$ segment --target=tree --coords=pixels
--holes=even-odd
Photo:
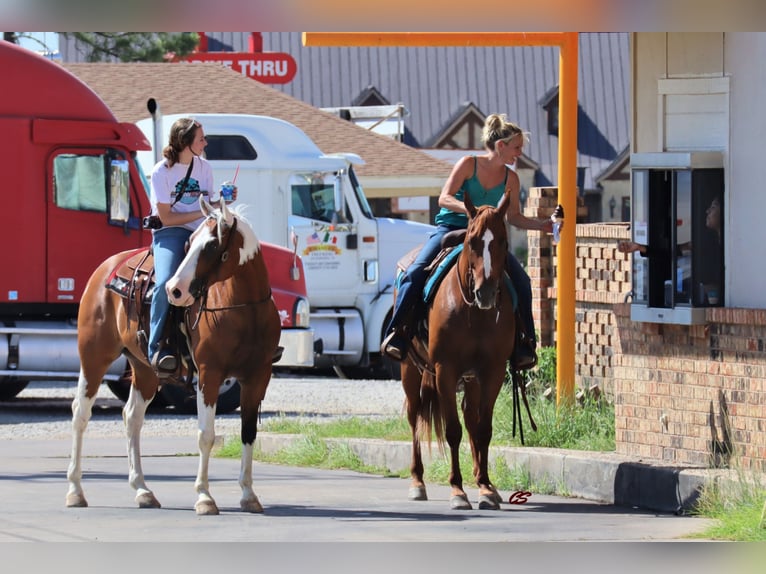
[[[77,48],[83,53],[89,62],[109,61],[136,62],[157,62],[168,61],[176,57],[181,57],[190,53],[198,46],[199,36],[196,32],[169,33],[165,32],[154,33],[104,32],[61,32],[62,36],[75,39]]]

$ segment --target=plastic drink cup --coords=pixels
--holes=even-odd
[[[233,196],[235,185],[231,182],[224,182],[221,186],[220,190],[222,199],[227,202],[233,201]]]

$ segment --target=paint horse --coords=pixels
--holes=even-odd
[[[195,486],[197,497],[195,508],[198,515],[218,515],[218,508],[209,490],[208,467],[215,436],[214,427],[215,407],[221,385],[227,377],[237,377],[241,388],[241,429],[242,455],[239,482],[241,489],[240,508],[246,512],[263,512],[262,507],[252,487],[253,446],[256,438],[259,410],[272,374],[272,361],[280,339],[281,323],[271,293],[269,278],[259,241],[251,227],[238,210],[229,210],[224,202],[218,211],[200,197],[201,210],[206,217],[190,238],[187,252],[176,273],[165,286],[172,305],[184,307],[186,338],[193,366],[199,374],[197,398],[199,463]],[[67,507],[88,506],[82,487],[82,443],[98,389],[109,366],[124,352],[132,368],[132,386],[123,411],[127,435],[130,486],[136,491],[135,500],[140,508],[160,508],[160,503],[145,482],[141,461],[140,435],[147,408],[158,390],[159,381],[139,343],[137,305],[106,287],[110,274],[130,254],[121,253],[108,258],[93,273],[83,293],[78,318],[78,345],[81,367],[76,395],[72,403],[73,437],[66,500]]]
[[[507,359],[511,356],[515,340],[516,319],[512,294],[505,282],[505,267],[508,254],[508,240],[504,217],[510,201],[510,195],[507,191],[496,207],[488,206],[475,207],[466,193],[464,201],[470,219],[458,258],[442,280],[426,311],[427,337],[415,335],[409,354],[402,363],[402,382],[406,396],[405,407],[412,434],[411,485],[408,498],[415,500],[427,500],[420,440],[430,440],[435,434],[441,451],[445,438],[449,448],[450,463],[451,509],[472,509],[464,488],[459,462],[459,448],[462,437],[462,429],[457,410],[457,391],[461,385],[464,392],[461,408],[472,452],[474,477],[479,490],[479,509],[498,509],[501,499],[488,474],[488,454],[492,433],[493,408],[505,379]]]

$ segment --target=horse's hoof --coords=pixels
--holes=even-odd
[[[413,486],[409,488],[408,495],[408,500],[419,501],[423,501],[428,500],[425,486]]]
[[[469,501],[466,495],[462,494],[463,495],[452,495],[450,502],[450,508],[453,510],[471,510],[472,506]]]
[[[264,510],[257,497],[250,500],[241,500],[240,503],[241,510],[244,512],[253,513],[263,513]]]
[[[66,507],[88,507],[87,499],[81,494],[67,494],[66,499]]]
[[[497,510],[500,508],[500,504],[497,499],[494,493],[487,495],[480,495],[478,501],[478,506],[480,510]]]
[[[199,501],[195,504],[195,511],[197,515],[219,515],[219,511],[217,506],[214,501],[210,500],[205,500]]]
[[[142,493],[136,496],[136,501],[139,508],[161,508],[161,504],[159,502],[151,492],[145,492],[147,493]]]
[[[495,502],[499,506],[503,501],[502,497],[494,486],[489,486],[489,493],[485,493],[481,496],[483,496],[490,500]]]

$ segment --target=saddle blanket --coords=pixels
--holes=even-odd
[[[432,301],[440,284],[449,270],[456,262],[460,253],[463,248],[463,243],[451,248],[447,254],[439,260],[439,256],[437,256],[438,263],[430,272],[423,290],[423,301],[427,306]],[[518,305],[518,296],[514,286],[507,272],[504,272],[504,283],[510,294],[513,302],[513,309],[517,311]],[[397,278],[401,277],[401,272]]]

